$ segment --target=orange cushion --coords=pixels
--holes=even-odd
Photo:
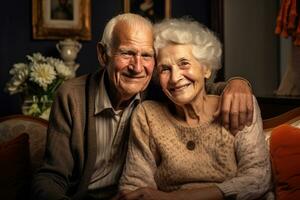
[[[27,199],[29,195],[30,183],[30,164],[29,149],[29,145],[28,141],[29,135],[24,133],[9,141],[0,144],[0,199]]]
[[[277,200],[300,200],[300,129],[289,125],[281,125],[273,130],[270,141],[270,150],[273,172],[274,177],[275,181],[275,191]]]

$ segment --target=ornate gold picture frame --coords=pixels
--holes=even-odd
[[[151,21],[155,22],[161,20],[165,18],[171,18],[171,0],[124,0],[124,13],[129,12],[139,14],[150,19]]]
[[[91,15],[90,11],[91,9],[90,0],[32,0],[32,17],[33,35],[33,39],[63,39],[69,37],[78,40],[91,40]]]

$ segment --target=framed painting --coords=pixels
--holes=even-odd
[[[170,18],[171,16],[171,0],[124,0],[124,12],[129,12],[138,14],[148,18],[153,22],[156,22],[161,20],[165,18]]]
[[[79,40],[91,40],[91,25],[90,0],[32,0],[32,17],[33,35],[33,39],[63,39],[68,37]]]

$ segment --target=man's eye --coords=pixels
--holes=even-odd
[[[142,54],[142,58],[147,61],[152,60],[154,57],[154,55],[150,54]]]
[[[142,57],[148,58],[152,58],[155,57],[151,54],[142,54]]]
[[[135,53],[128,51],[123,51],[119,53],[121,54],[120,55],[125,58],[130,58],[135,55],[133,54]]]
[[[133,55],[129,52],[122,52],[121,55],[128,56]]]

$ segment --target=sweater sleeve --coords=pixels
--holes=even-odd
[[[56,94],[56,98],[52,107],[50,116],[44,160],[43,166],[38,170],[33,179],[32,188],[32,198],[35,199],[55,200],[58,199],[68,199],[66,192],[68,188],[68,177],[70,177],[73,169],[73,161],[69,143],[69,137],[71,130],[71,116],[66,99],[68,98],[65,89],[61,88]]]
[[[223,91],[226,86],[226,82],[216,82],[218,83],[209,82],[207,81],[205,85],[206,86],[206,90],[208,94],[219,95],[221,95]]]
[[[228,80],[229,81],[223,82],[218,82],[214,83],[210,81],[207,81],[205,87],[206,85],[206,90],[208,94],[219,95],[221,95],[228,84],[231,80],[235,80],[236,79],[246,82],[250,88],[252,88],[250,82],[246,79],[236,76],[238,77],[233,77]]]
[[[145,112],[145,108],[140,104],[136,109],[132,115],[131,124],[131,130],[128,147],[126,162],[120,182],[119,186],[121,190],[135,190],[141,187],[150,187],[156,189],[157,187],[156,183],[154,179],[154,174],[157,168],[155,159],[155,155],[153,149],[153,142],[150,135],[149,125],[147,121],[147,117]]]
[[[254,112],[254,116],[253,121],[251,126],[245,128],[236,135],[235,140],[235,149],[236,157],[238,165],[238,169],[237,173],[235,177],[217,185],[217,186],[223,193],[225,197],[236,197],[236,199],[257,199],[263,195],[267,192],[270,186],[271,178],[271,169],[270,165],[269,156],[262,127],[262,121],[259,108],[255,98],[254,99],[255,107]]]

